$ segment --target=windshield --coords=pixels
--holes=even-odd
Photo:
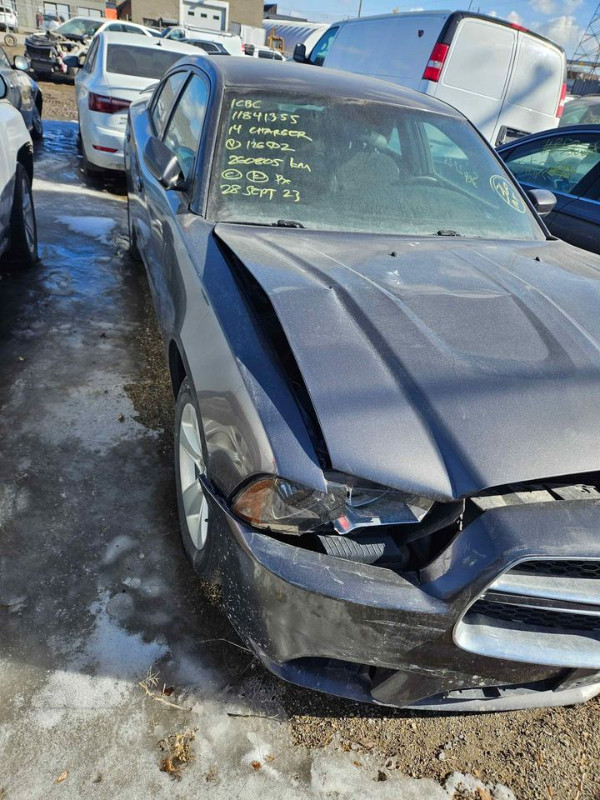
[[[75,18],[60,25],[53,32],[66,35],[93,36],[105,21],[104,19]]]
[[[408,235],[458,235],[468,237],[537,240],[545,238],[542,230],[526,205],[514,181],[466,121],[444,115],[374,102],[279,93],[237,91],[226,95],[210,193],[209,214],[216,220],[268,224],[287,219],[311,229],[365,232],[381,232]]]
[[[171,66],[183,57],[182,53],[173,51],[161,50],[155,47],[149,48],[126,45],[109,44],[107,48],[106,67],[106,72],[126,75],[132,77],[146,78],[156,80],[160,79]]]

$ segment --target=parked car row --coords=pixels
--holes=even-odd
[[[313,689],[384,705],[443,710],[478,711],[572,704],[600,694],[600,547],[597,536],[600,493],[600,321],[600,257],[571,245],[598,250],[596,209],[600,204],[600,141],[596,125],[557,126],[564,97],[564,53],[553,44],[512,25],[471,13],[419,13],[398,16],[422,79],[421,92],[359,73],[356,29],[368,20],[335,25],[311,54],[295,53],[315,67],[354,54],[354,70],[337,71],[263,59],[212,57],[186,41],[99,31],[74,82],[86,170],[125,170],[130,253],[144,264],[162,334],[175,402],[175,484],[183,546],[199,575],[220,581],[225,609],[246,646],[278,677]],[[31,191],[32,150],[22,117],[2,99],[22,130],[3,181],[4,246],[31,264],[37,248]],[[479,68],[500,91],[477,107],[468,71],[494,43],[499,55]],[[481,120],[488,142],[463,114],[441,99],[460,98]],[[521,57],[534,66],[536,81],[512,67]]]

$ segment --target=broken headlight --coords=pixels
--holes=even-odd
[[[322,492],[276,476],[259,478],[242,489],[234,499],[232,510],[240,519],[256,528],[289,534],[299,534],[333,528],[337,533],[346,534],[357,528],[385,525],[419,523],[434,504],[431,500],[384,487],[372,485],[352,485],[330,481],[326,481],[326,491]]]

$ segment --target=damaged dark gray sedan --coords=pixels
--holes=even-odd
[[[324,692],[387,705],[466,711],[572,704],[600,693],[600,259],[552,238],[536,213],[552,207],[549,193],[524,194],[489,147],[460,113],[433,99],[375,80],[297,65],[199,57],[173,67],[156,89],[131,105],[126,153],[132,254],[143,257],[163,335],[177,404],[175,442],[177,492],[184,545],[198,573],[220,577],[226,609],[236,630],[268,668],[286,680]]]

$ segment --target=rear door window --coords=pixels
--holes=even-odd
[[[600,136],[592,134],[572,134],[554,136],[524,144],[515,148],[504,160],[520,182],[537,187],[570,194],[577,194],[577,187],[600,162]]]
[[[159,87],[158,94],[154,103],[151,114],[154,129],[157,135],[161,138],[167,123],[170,113],[176,98],[188,74],[185,70],[173,74]]]
[[[185,179],[189,179],[192,173],[196,155],[201,138],[209,92],[207,83],[199,75],[193,74],[180,96],[174,111],[168,124],[164,136],[164,142],[177,157]]]
[[[434,174],[458,187],[466,189],[478,189],[479,176],[474,165],[465,151],[439,127],[429,122],[424,122],[422,128],[429,148]]]
[[[146,35],[143,33],[145,32],[140,29],[134,26],[123,24],[122,27],[123,31],[131,34]]]
[[[90,73],[93,72],[96,60],[99,44],[99,39],[95,38],[92,42],[83,68],[86,72]]]

